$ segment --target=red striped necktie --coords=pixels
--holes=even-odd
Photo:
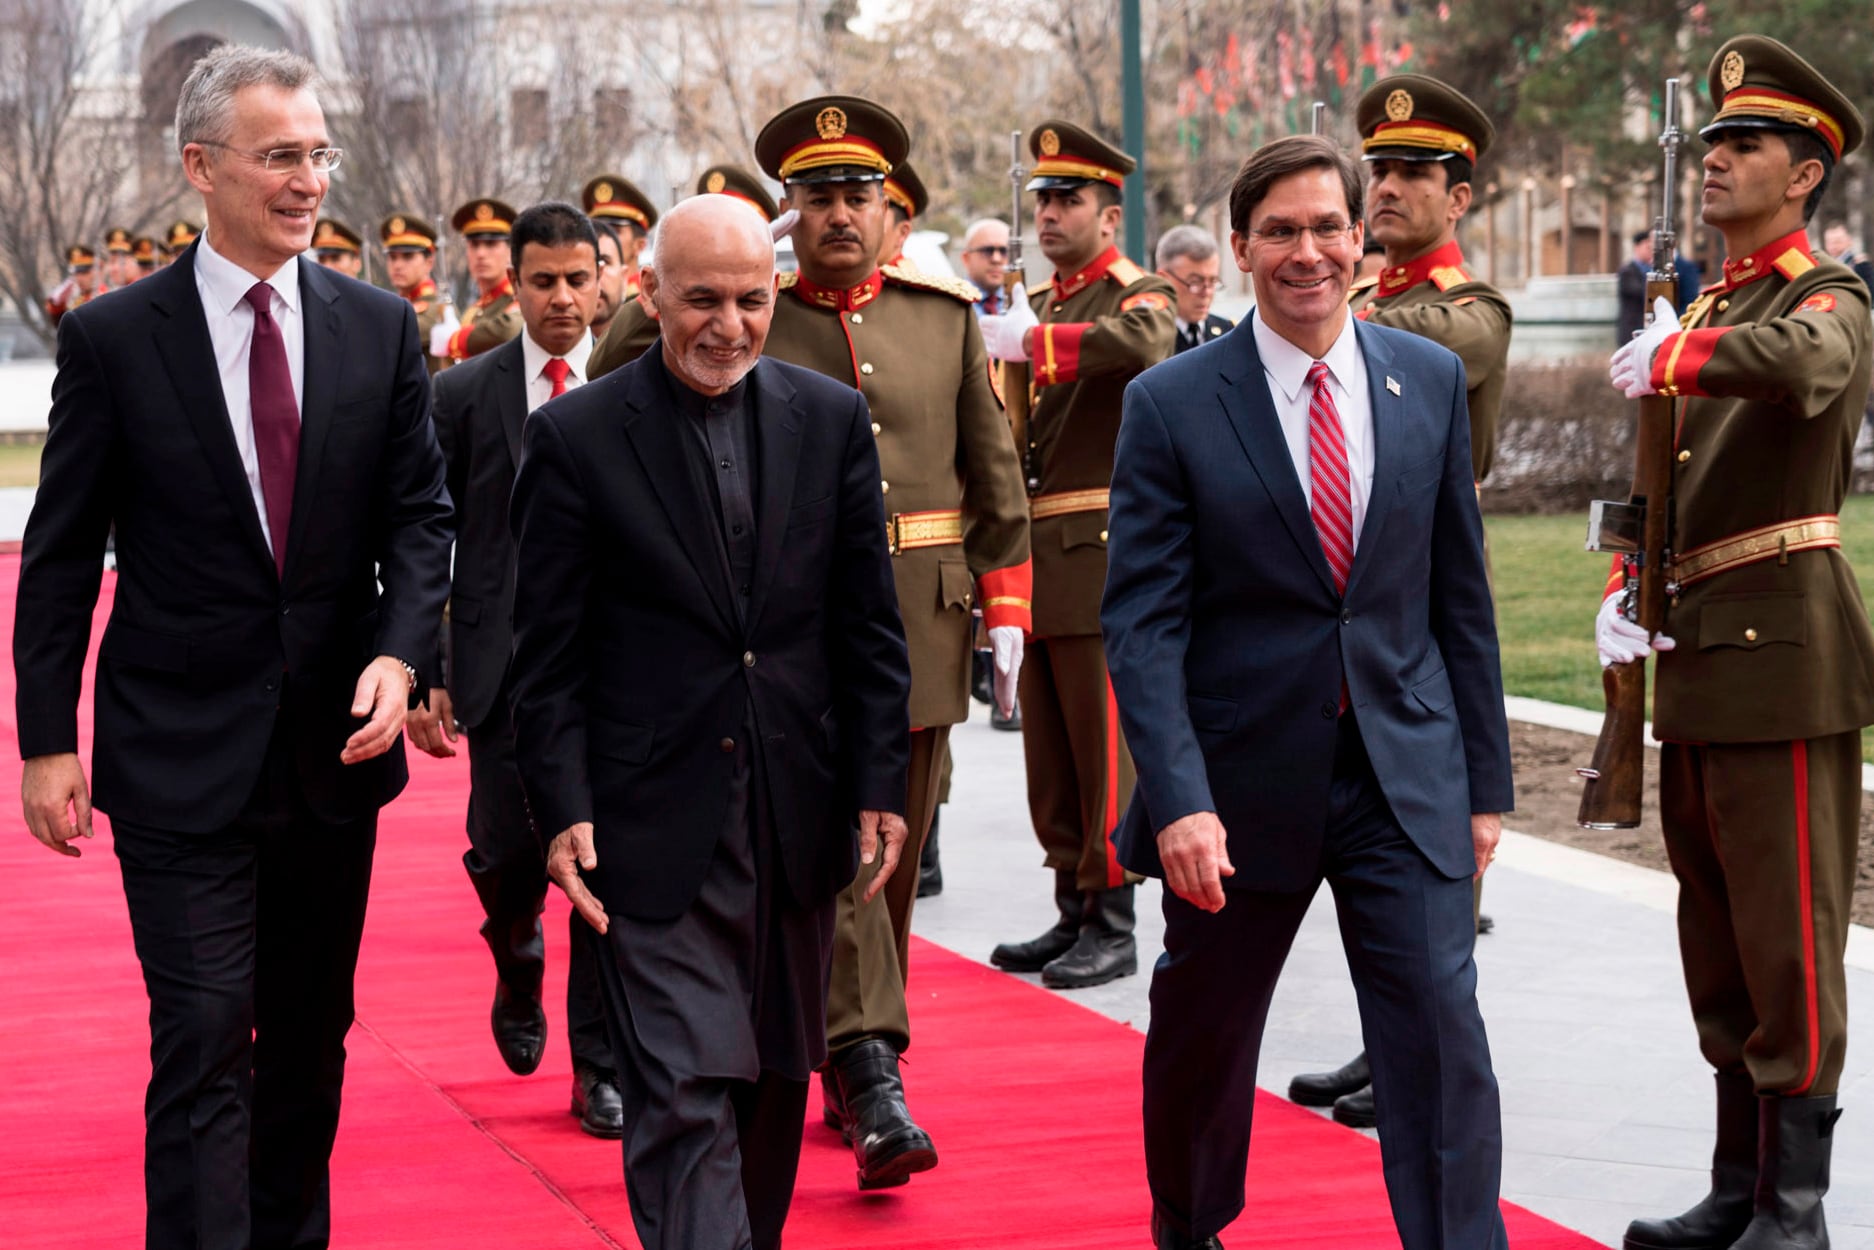
[[[1319,360],[1310,367],[1307,380],[1313,388],[1309,408],[1309,451],[1311,482],[1311,510],[1323,550],[1332,573],[1337,592],[1344,593],[1353,559],[1353,522],[1349,466],[1345,437],[1340,418],[1328,387],[1329,369]]]

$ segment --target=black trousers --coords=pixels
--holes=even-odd
[[[511,989],[537,997],[542,993],[545,965],[545,945],[541,918],[548,886],[543,839],[536,832],[525,800],[515,754],[513,727],[504,685],[487,720],[467,732],[471,787],[466,826],[470,844],[462,860],[487,917],[480,931],[490,947],[499,979]],[[572,1057],[610,1072],[614,1067],[606,1029],[597,962],[601,937],[575,913],[569,913],[566,1007]]]
[[[1476,1002],[1471,880],[1442,877],[1396,825],[1349,713],[1338,739],[1321,873],[1333,891],[1372,1070],[1384,1174],[1403,1250],[1500,1250],[1508,1244],[1498,1208],[1501,1163],[1500,1106],[1484,1028]],[[1165,891],[1165,951],[1155,967],[1144,1066],[1144,1123],[1149,1184],[1162,1218],[1197,1241],[1218,1233],[1243,1210],[1259,1050],[1275,984],[1314,892],[1277,893],[1230,889],[1223,910],[1210,914]]]
[[[364,923],[377,817],[338,824],[322,821],[306,807],[284,735],[276,731],[254,793],[235,822],[208,835],[182,834],[137,823],[132,812],[113,814],[114,846],[120,861],[134,939],[150,1000],[152,1073],[145,1101],[146,1246],[151,1250],[297,1250],[327,1246],[330,1234],[329,1161],[339,1117],[346,1035],[354,1017],[353,981]]]

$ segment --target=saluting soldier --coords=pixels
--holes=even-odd
[[[332,218],[322,218],[316,221],[312,248],[319,264],[353,278],[359,278],[362,272],[363,260],[363,238],[352,228]]]
[[[1678,916],[1684,972],[1702,1053],[1716,1072],[1717,1122],[1711,1193],[1680,1217],[1634,1221],[1624,1242],[1632,1250],[1716,1245],[1741,1250],[1828,1245],[1822,1207],[1846,1047],[1845,951],[1862,799],[1860,729],[1874,721],[1874,639],[1854,574],[1840,549],[1839,515],[1874,360],[1868,289],[1845,265],[1813,254],[1804,228],[1842,158],[1861,143],[1864,122],[1846,97],[1792,50],[1761,35],[1730,39],[1710,63],[1709,92],[1720,108],[1704,130],[1702,221],[1723,233],[1727,256],[1721,280],[1703,290],[1678,322],[1665,315],[1615,354],[1611,375],[1625,394],[1679,397],[1673,479],[1675,587],[1657,662],[1653,725],[1659,740],[1663,835],[1680,890]],[[1603,665],[1645,654],[1646,634],[1616,615],[1611,597],[1596,624]]]
[[[435,327],[443,323],[450,300],[433,279],[437,230],[428,220],[415,213],[394,213],[380,222],[379,235],[385,258],[387,276],[398,294],[411,303],[416,314],[419,342],[427,344]],[[432,376],[446,366],[445,359],[430,354],[426,360]]]
[[[582,201],[588,217],[611,224],[618,233],[624,282],[621,294],[621,304],[636,301],[639,293],[639,260],[648,237],[658,218],[658,212],[647,196],[629,180],[610,174],[602,174],[588,181],[582,193]]]
[[[165,233],[162,246],[166,261],[173,262],[195,241],[200,232],[200,226],[185,219],[178,219],[169,226]]]
[[[890,215],[880,252],[879,264],[913,268],[904,255],[904,247],[915,227],[916,220],[924,214],[929,204],[929,193],[909,162],[905,161],[896,166],[886,178],[883,185]]]
[[[463,237],[467,268],[477,287],[477,299],[462,313],[460,323],[440,344],[434,341],[442,335],[432,335],[431,353],[452,362],[472,357],[517,337],[524,325],[509,276],[511,228],[517,212],[503,201],[482,197],[461,205],[452,216],[451,225]]]
[[[103,292],[97,269],[97,252],[92,248],[79,243],[67,247],[65,256],[67,271],[66,279],[46,299],[46,312],[52,326],[56,328],[65,313],[87,302]]]
[[[1132,877],[1121,866],[1111,839],[1135,784],[1131,757],[1123,740],[1101,643],[1099,610],[1106,569],[1108,491],[1124,388],[1141,371],[1173,354],[1175,293],[1165,278],[1147,273],[1117,249],[1123,182],[1136,165],[1129,156],[1071,123],[1048,120],[1030,134],[1038,243],[1055,270],[1053,280],[1006,313],[980,318],[992,357],[1031,362],[1034,396],[1024,448],[1033,527],[1034,567],[1033,639],[1019,689],[1029,803],[1034,828],[1054,875],[1058,922],[1036,940],[998,944],[991,961],[1008,970],[1041,972],[1044,983],[1062,989],[1100,984],[1137,971]]]
[[[1350,305],[1360,319],[1421,335],[1457,354],[1465,367],[1474,480],[1481,486],[1494,459],[1512,323],[1511,308],[1499,291],[1470,274],[1454,234],[1473,200],[1474,167],[1495,139],[1493,124],[1471,100],[1441,81],[1421,75],[1398,73],[1376,84],[1361,97],[1356,114],[1368,171],[1366,203],[1367,239],[1383,247],[1384,268],[1350,288]],[[1377,1120],[1365,1053],[1332,1072],[1301,1074],[1290,1083],[1290,1098],[1304,1105],[1332,1106],[1335,1120],[1357,1127],[1373,1127]],[[1489,921],[1478,912],[1479,932],[1488,932]],[[1482,876],[1478,877],[1475,898],[1481,903]]]

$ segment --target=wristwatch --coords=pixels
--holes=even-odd
[[[412,710],[424,704],[426,697],[426,691],[420,692],[418,686],[418,671],[414,666],[399,657],[391,656],[406,673],[408,680],[408,710]]]

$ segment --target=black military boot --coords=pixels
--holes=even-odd
[[[1082,923],[1085,897],[1078,887],[1073,869],[1055,869],[1055,900],[1060,917],[1054,926],[1039,937],[1026,942],[1004,943],[995,947],[990,956],[992,964],[1001,969],[1014,972],[1040,972],[1049,963],[1067,952],[1075,945]]]
[[[1758,1181],[1759,1101],[1748,1073],[1719,1073],[1715,1075],[1717,1115],[1716,1140],[1711,1171],[1711,1192],[1681,1216],[1631,1221],[1623,1241],[1624,1250],[1728,1250],[1751,1222],[1754,1192]]]
[[[907,1184],[910,1175],[936,1167],[937,1155],[930,1137],[911,1118],[905,1103],[897,1052],[883,1039],[868,1037],[830,1056],[828,1072],[837,1086],[846,1135],[851,1143],[857,1165],[859,1188],[863,1191]]]
[[[1834,1095],[1811,1097],[1762,1097],[1759,1104],[1758,1171],[1752,1220],[1730,1250],[1827,1250],[1829,1239],[1821,1200],[1829,1188],[1833,1129],[1840,1114]]]
[[[1296,1104],[1307,1106],[1331,1106],[1340,1098],[1356,1092],[1370,1084],[1372,1074],[1364,1051],[1353,1060],[1332,1072],[1300,1074],[1292,1078],[1288,1092],[1289,1099]]]
[[[943,892],[943,879],[938,847],[938,836],[942,804],[934,809],[930,828],[919,857],[916,898],[924,898],[939,895]]]
[[[822,1121],[824,1126],[840,1133],[843,1144],[850,1146],[851,1137],[843,1099],[840,1094],[837,1080],[830,1067],[820,1072],[820,1081],[822,1097]]]
[[[1344,1125],[1357,1128],[1375,1128],[1377,1124],[1376,1105],[1372,1086],[1369,1084],[1354,1092],[1334,1100],[1332,1115],[1335,1121]]]
[[[1087,894],[1082,921],[1074,946],[1042,969],[1042,983],[1052,988],[1089,988],[1138,972],[1135,936],[1134,887],[1129,885]]]

